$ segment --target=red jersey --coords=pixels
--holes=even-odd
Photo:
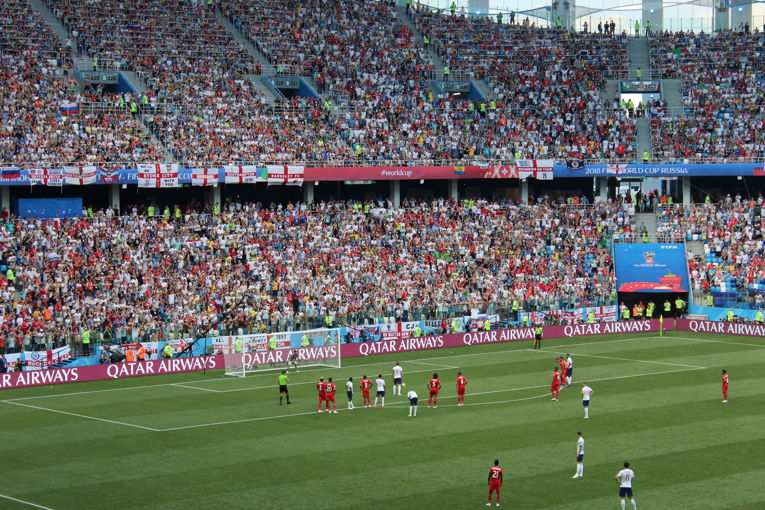
[[[320,398],[321,397],[325,396],[326,392],[325,393],[326,383],[322,381],[318,382],[317,382],[316,388],[317,388]]]
[[[561,369],[561,374],[565,373],[566,372],[567,364],[565,360],[559,360],[558,363]]]
[[[723,374],[722,377],[722,384],[727,386],[729,381],[728,374]]]
[[[492,466],[489,471],[489,482],[493,485],[501,485],[503,477],[503,472],[501,467],[497,466]]]
[[[456,380],[457,384],[458,387],[463,388],[464,388],[467,383],[467,379],[463,376],[458,376]]]
[[[429,380],[428,384],[428,388],[429,388],[431,392],[436,392],[441,388],[441,384],[439,379],[435,379],[433,378]]]
[[[334,395],[336,390],[336,386],[333,382],[329,382],[324,384],[324,391],[326,395]]]
[[[367,379],[362,379],[360,386],[362,390],[363,393],[368,393],[370,388],[371,388],[372,384],[371,380]]]
[[[561,379],[561,375],[559,372],[554,372],[553,374],[552,386],[560,385]]]

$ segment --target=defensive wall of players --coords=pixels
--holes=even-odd
[[[153,360],[131,363],[107,364],[0,374],[0,389],[111,379],[118,379],[141,376],[178,373],[220,369],[224,369],[224,355],[194,357]],[[342,357],[354,357],[486,344],[530,340],[534,338],[534,328],[523,328],[439,335],[417,338],[406,338],[362,343],[309,347],[314,350],[326,350],[326,358],[336,357],[336,349],[340,348]],[[670,331],[682,331],[712,333],[765,338],[765,325],[728,323],[682,319],[670,319],[662,322],[656,320],[611,322],[543,327],[543,338],[570,338],[609,334],[631,334]],[[248,354],[257,355],[260,363],[284,363],[290,348]]]

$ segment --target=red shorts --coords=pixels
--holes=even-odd
[[[465,387],[458,387],[457,390],[457,394],[461,396],[464,396],[465,392]]]
[[[329,402],[335,402],[335,395],[333,394],[329,394],[324,398]]]
[[[438,390],[430,390],[429,394],[431,397],[434,396],[438,396]]]
[[[722,385],[722,391],[727,391],[728,389],[728,385],[727,383]]]
[[[319,401],[325,401],[326,399],[326,395],[324,394],[319,394],[318,397]]]
[[[370,396],[370,392],[369,390],[365,390],[363,391],[362,392],[362,397],[368,397]]]
[[[551,387],[551,391],[556,391],[560,389],[560,385],[559,384],[557,385],[552,385]]]
[[[496,481],[492,480],[489,484],[489,490],[492,491],[500,491],[501,487],[501,481]]]

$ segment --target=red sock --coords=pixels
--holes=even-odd
[[[437,398],[434,398],[433,403],[434,406],[437,406]]]
[[[499,503],[500,503],[500,492],[498,489],[496,492],[496,502]]]

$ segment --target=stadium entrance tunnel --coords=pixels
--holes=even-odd
[[[657,319],[662,316],[666,319],[679,317],[687,313],[688,292],[618,292],[618,319],[622,321],[623,317],[620,307],[623,304],[628,307],[630,311],[630,319],[636,319],[633,312],[634,306],[642,304],[643,308],[642,318],[647,319],[646,309],[650,302],[654,303],[655,307],[651,319]],[[684,304],[682,309],[678,310],[676,306],[676,301],[678,297],[683,300]],[[665,312],[665,302],[669,302],[670,306],[670,312]]]

